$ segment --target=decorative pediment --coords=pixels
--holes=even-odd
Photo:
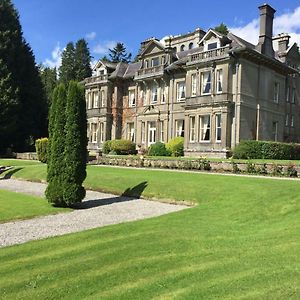
[[[210,49],[222,47],[230,42],[230,41],[227,36],[220,33],[212,29],[209,29],[208,31],[199,42],[200,47],[201,46],[204,46],[204,50],[210,50]]]
[[[155,40],[151,40],[147,45],[143,51],[141,52],[140,56],[143,56],[151,54],[161,53],[165,51],[164,47],[159,41]]]

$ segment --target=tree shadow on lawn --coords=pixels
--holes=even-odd
[[[22,167],[18,167],[20,168],[15,168],[11,169],[8,171],[4,171],[4,173],[5,173],[3,177],[0,177],[0,180],[3,180],[10,179],[13,175],[14,174],[19,171],[23,169]],[[1,172],[0,174],[1,176]]]
[[[109,198],[99,199],[88,200],[74,205],[73,208],[78,209],[87,209],[117,203],[129,201],[136,199],[139,199],[148,184],[146,181],[145,181],[131,188],[128,188],[119,196]]]

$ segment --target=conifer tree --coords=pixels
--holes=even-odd
[[[224,35],[227,35],[229,32],[228,28],[223,22],[221,23],[217,26],[214,28],[214,30]]]
[[[67,99],[66,116],[66,122],[65,131],[66,135],[65,142],[65,155],[64,153],[65,162],[64,179],[65,177],[64,188],[64,202],[66,206],[71,206],[81,201],[85,196],[85,190],[82,184],[86,177],[87,139],[86,131],[87,127],[84,88],[72,80],[69,84]]]
[[[70,80],[75,80],[76,78],[75,54],[75,52],[74,44],[71,42],[69,42],[66,47],[62,54],[62,58],[61,65],[59,69],[59,78],[61,83],[68,84]]]
[[[88,77],[92,76],[91,61],[91,57],[89,49],[87,43],[84,39],[79,39],[76,44],[75,55],[75,61],[76,79],[77,81],[81,81]]]
[[[126,52],[126,48],[123,43],[118,42],[114,48],[113,49],[109,49],[109,56],[111,61],[114,62],[124,62],[129,63],[131,59],[132,54]]]
[[[48,172],[47,176],[48,184],[45,195],[47,199],[52,205],[57,206],[65,206],[63,199],[65,176],[65,162],[64,158],[65,152],[65,123],[66,115],[65,111],[67,98],[66,95],[66,90],[64,85],[60,84],[55,90],[50,112],[49,129],[50,134],[49,139],[50,144],[49,144],[48,165]]]
[[[41,79],[45,93],[46,94],[48,107],[50,107],[52,101],[51,101],[53,93],[54,90],[57,85],[57,72],[56,68],[45,67],[41,65],[39,68],[40,74]]]

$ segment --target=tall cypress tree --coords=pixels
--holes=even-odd
[[[91,61],[91,57],[89,49],[87,43],[84,39],[81,39],[76,42],[75,57],[76,78],[77,81],[81,81],[88,77],[92,76]]]
[[[50,113],[49,130],[50,134],[49,138],[50,142],[50,146],[48,157],[48,172],[47,176],[48,184],[46,191],[46,197],[48,201],[55,206],[66,206],[63,200],[64,186],[64,182],[65,162],[64,158],[65,152],[65,139],[66,101],[67,100],[65,87],[62,83],[55,89]]]
[[[85,103],[84,88],[72,80],[69,84],[67,100],[66,115],[66,123],[65,130],[66,134],[65,145],[65,165],[64,176],[65,180],[64,185],[64,202],[66,206],[71,206],[76,203],[81,201],[85,196],[85,190],[82,185],[85,178],[86,178],[87,138],[86,132],[87,128],[86,109]]]
[[[62,58],[61,65],[59,69],[59,75],[60,81],[61,83],[68,84],[70,80],[75,80],[76,78],[75,54],[75,52],[74,44],[71,42],[69,42],[66,47],[62,54]]]
[[[34,56],[30,47],[24,40],[18,14],[10,0],[0,0],[0,59],[10,75],[10,86],[14,91],[18,91],[16,103],[18,107],[17,114],[17,121],[15,133],[10,135],[10,139],[6,143],[13,144],[17,150],[24,150],[28,147],[29,141],[46,133],[45,122],[46,116],[45,109],[45,97],[43,91]],[[0,72],[0,78],[5,80],[4,77],[8,75],[4,72]],[[3,97],[0,97],[1,102]],[[4,129],[0,128],[0,131]]]

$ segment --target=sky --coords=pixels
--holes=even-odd
[[[68,42],[75,42],[81,38],[85,38],[88,42],[93,61],[97,60],[107,54],[109,48],[113,48],[116,42],[123,42],[129,52],[136,54],[142,41],[150,37],[162,38],[168,35],[175,35],[193,31],[198,27],[207,30],[224,22],[233,33],[255,44],[258,40],[259,24],[259,15],[258,6],[266,1],[217,0],[211,1],[189,0],[184,1],[172,0],[116,0],[112,1],[90,0],[12,0],[19,13],[24,36],[31,46],[35,55],[37,63],[42,63],[51,67],[59,67],[61,60],[61,53]],[[291,35],[291,42],[297,42],[300,46],[300,0],[269,0],[269,4],[276,10],[274,25],[274,34],[285,32]]]

